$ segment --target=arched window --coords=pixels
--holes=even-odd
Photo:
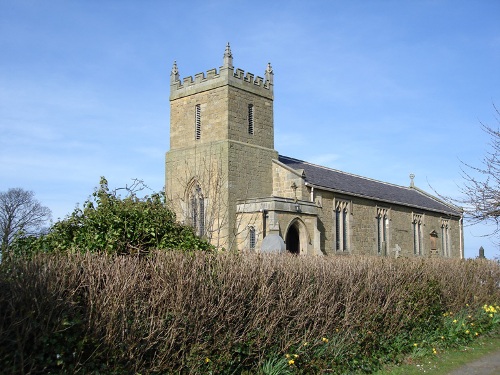
[[[413,213],[413,218],[412,222],[413,228],[414,255],[418,256],[423,255],[423,239],[422,235],[423,219],[423,214],[421,214]]]
[[[189,207],[190,223],[198,236],[203,236],[205,233],[205,204],[204,199],[200,185],[198,183],[194,183],[190,191],[189,198]]]
[[[349,219],[349,203],[346,201],[337,201],[335,205],[335,211],[334,215],[335,221],[335,251],[348,251],[349,245],[348,221]]]
[[[380,255],[387,255],[387,239],[389,222],[388,217],[388,209],[379,207],[377,210],[377,253]]]
[[[445,257],[450,257],[450,241],[449,228],[450,224],[448,219],[442,219],[441,222],[441,227],[442,247],[442,255]]]

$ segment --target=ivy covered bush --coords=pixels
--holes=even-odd
[[[176,222],[175,214],[167,207],[164,193],[155,193],[144,198],[139,198],[132,192],[122,199],[115,191],[110,191],[107,180],[102,176],[99,186],[88,200],[84,203],[83,208],[77,207],[72,214],[52,225],[48,233],[38,238],[30,237],[19,237],[12,246],[11,251],[12,256],[28,255],[40,252],[50,253],[55,252],[104,252],[110,254],[138,254],[147,253],[152,249],[172,249],[192,251],[201,250],[207,251],[213,249],[210,244],[196,235],[191,227],[180,224]]]

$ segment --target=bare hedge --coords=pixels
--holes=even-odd
[[[183,372],[199,374],[206,358],[223,363],[234,363],[237,368],[255,369],[271,353],[285,352],[291,346],[336,334],[346,343],[371,334],[374,339],[366,341],[365,350],[376,344],[376,337],[389,338],[433,324],[444,311],[459,311],[467,304],[474,306],[500,302],[500,266],[494,262],[474,260],[428,259],[392,259],[372,257],[308,257],[221,253],[216,254],[169,252],[157,252],[147,257],[111,256],[94,254],[46,255],[2,265],[0,275],[0,366],[14,373],[75,372],[103,371],[112,368],[121,373]]]

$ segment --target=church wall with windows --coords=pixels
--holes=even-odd
[[[427,257],[431,256],[460,257],[463,238],[460,232],[461,223],[459,217],[451,217],[442,213],[414,209],[398,205],[353,197],[343,194],[336,194],[326,191],[315,193],[322,195],[322,204],[318,216],[319,225],[322,229],[321,234],[321,247],[324,254],[346,254],[413,257],[418,256]],[[413,232],[415,227],[420,234],[418,238],[420,245],[419,251],[415,251],[415,237]],[[414,212],[418,212],[420,220],[420,233],[418,224],[414,222]],[[347,226],[343,225],[345,220],[342,212],[347,212]],[[436,235],[435,245],[431,242]],[[347,240],[343,240],[347,232]],[[444,240],[441,233],[445,233]]]

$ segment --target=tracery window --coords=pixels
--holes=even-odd
[[[379,207],[377,210],[377,251],[378,255],[387,255],[387,246],[388,230],[389,224],[388,213],[388,209]]]
[[[205,233],[205,201],[202,192],[201,188],[199,184],[195,183],[192,188],[190,192],[189,199],[189,205],[190,223],[198,236],[203,236]]]
[[[349,202],[345,201],[337,201],[335,205],[335,251],[348,251],[349,243],[348,223],[349,213]]]
[[[423,238],[422,234],[423,226],[423,216],[424,215],[420,214],[413,213],[413,218],[412,223],[413,227],[414,249],[414,255],[422,255],[423,253]]]

